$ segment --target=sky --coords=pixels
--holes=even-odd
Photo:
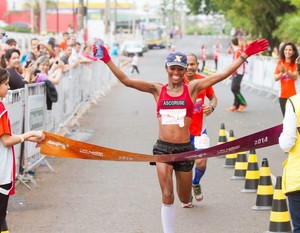
[[[156,6],[160,5],[163,0],[110,0],[112,4],[115,1],[120,2],[135,3],[137,8],[143,9],[144,5],[147,4],[150,6]],[[10,9],[14,8],[16,9],[20,7],[24,2],[30,2],[27,0],[8,0],[7,3]],[[71,2],[78,3],[78,0],[59,0],[59,2]],[[88,0],[89,4],[90,3],[95,2],[104,2],[107,0]],[[85,3],[88,1],[86,0],[84,0],[84,4]]]
[[[141,8],[146,4],[148,4],[149,6],[156,5],[160,5],[162,1],[163,0],[149,0],[151,1],[147,0],[135,0],[135,3],[137,7]]]

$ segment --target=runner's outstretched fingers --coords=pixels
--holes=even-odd
[[[263,39],[261,40],[256,40],[250,43],[247,48],[246,48],[244,52],[249,56],[247,57],[249,57],[254,54],[256,54],[267,49],[269,44],[267,40]]]

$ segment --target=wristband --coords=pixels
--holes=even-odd
[[[247,59],[243,56],[241,54],[240,58],[245,62],[248,63]]]
[[[24,141],[24,138],[22,136],[18,136],[21,140],[20,144],[21,143],[25,142]]]
[[[212,105],[209,106],[212,108],[212,113],[214,111],[216,107]]]

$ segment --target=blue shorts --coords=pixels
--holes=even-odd
[[[157,140],[153,147],[153,153],[154,155],[171,154],[177,154],[190,151],[194,151],[194,147],[192,143],[191,142],[178,144],[166,142],[159,140]],[[172,165],[174,170],[177,171],[182,171],[187,172],[191,171],[194,165],[194,160],[185,160],[187,161],[167,162],[166,161],[167,164]],[[155,163],[150,163],[151,165],[155,165]]]

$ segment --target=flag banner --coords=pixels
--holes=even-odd
[[[190,160],[213,157],[256,149],[270,146],[278,144],[278,139],[282,131],[282,124],[265,130],[228,142],[224,143],[201,150],[199,150],[177,154],[155,155],[137,153],[113,149],[83,142],[64,137],[54,134],[48,132],[44,132],[46,137],[40,148],[40,153],[49,156],[56,156],[68,158],[72,158],[96,160],[103,160],[137,162],[166,162]]]

